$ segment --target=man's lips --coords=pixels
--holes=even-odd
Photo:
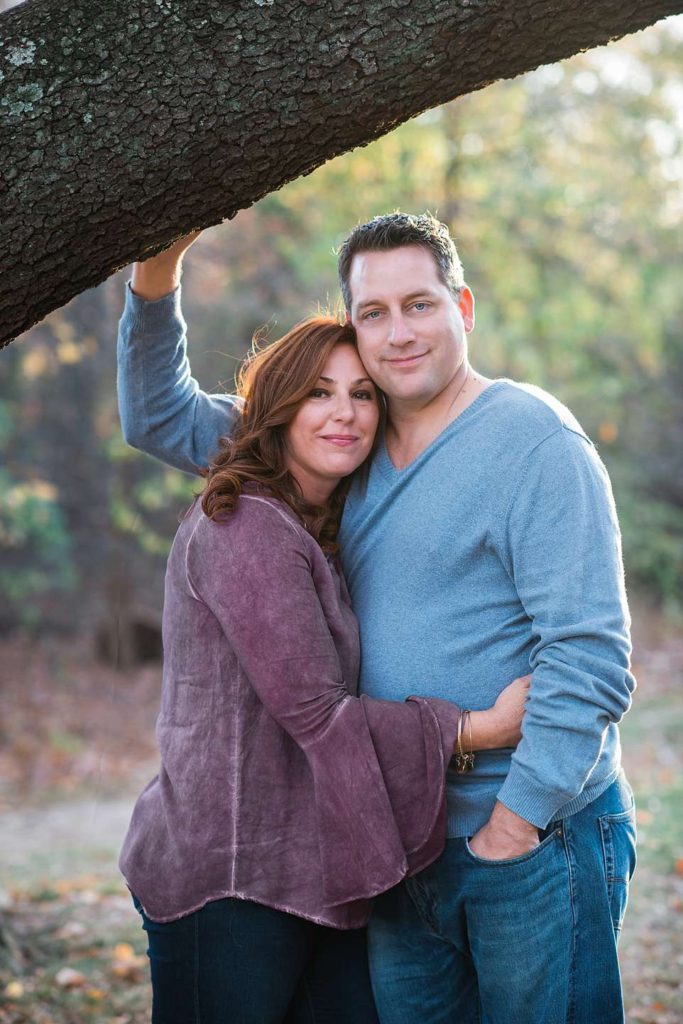
[[[385,361],[389,363],[389,365],[396,367],[410,366],[414,365],[422,359],[427,354],[426,351],[416,353],[403,357],[387,357]]]

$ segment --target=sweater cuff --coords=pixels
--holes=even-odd
[[[181,285],[167,295],[155,300],[147,300],[133,293],[130,279],[126,284],[126,292],[124,314],[130,321],[133,331],[150,332],[161,329],[168,331],[169,320],[174,319],[182,321],[181,302]]]
[[[576,794],[571,794],[549,790],[524,772],[525,771],[513,762],[509,772],[496,798],[509,809],[540,829],[545,829],[561,807]]]

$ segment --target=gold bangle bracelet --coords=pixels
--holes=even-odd
[[[458,723],[456,740],[455,769],[456,773],[465,773],[471,771],[474,766],[474,753],[472,747],[472,733],[471,714],[469,710],[462,709]],[[465,721],[467,718],[467,723],[469,742],[469,750],[463,750],[463,735],[465,728]]]

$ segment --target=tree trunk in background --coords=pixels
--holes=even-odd
[[[0,344],[5,343],[71,298],[133,260],[156,253],[189,228],[213,225],[331,157],[378,137],[419,112],[486,85],[605,42],[683,10],[683,0],[605,0],[597,5],[591,0],[412,0],[237,0],[229,5],[219,0],[132,0],[123,6],[115,0],[30,0],[0,16],[0,268]]]

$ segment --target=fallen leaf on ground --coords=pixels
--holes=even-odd
[[[145,962],[145,957],[136,955],[132,946],[127,943],[119,943],[114,947],[113,954],[113,958],[112,971],[116,977],[133,982],[137,982],[141,980],[142,976],[142,969]]]
[[[55,977],[55,983],[61,988],[78,988],[83,986],[86,981],[85,977],[82,973],[71,968],[66,967],[59,970]]]
[[[134,983],[137,983],[142,980],[142,971],[139,965],[132,963],[119,963],[113,965],[112,972],[117,978]]]
[[[119,943],[114,947],[113,954],[113,959],[120,961],[134,960],[136,957],[135,951],[131,945],[127,943]]]
[[[55,937],[59,939],[68,939],[79,938],[85,935],[87,931],[86,927],[81,923],[77,921],[69,921],[55,933]]]

